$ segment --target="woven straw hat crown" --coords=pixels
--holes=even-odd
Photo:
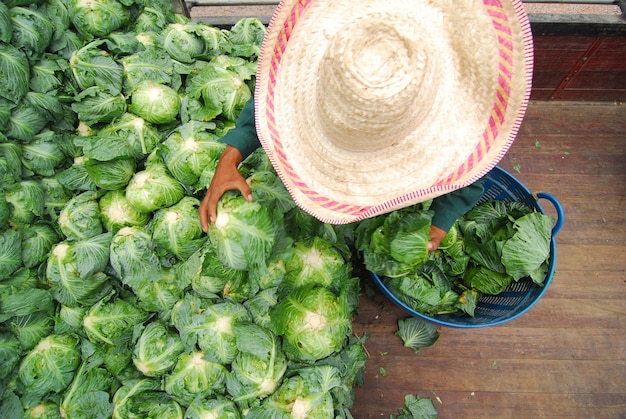
[[[512,143],[522,118],[529,95],[532,70],[532,43],[529,26],[520,2],[507,0],[361,0],[285,0],[279,6],[268,28],[259,62],[255,97],[257,132],[267,154],[298,205],[321,220],[333,223],[347,223],[427,200],[467,185],[481,177],[496,164]]]

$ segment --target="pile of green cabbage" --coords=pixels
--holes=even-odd
[[[320,223],[296,207],[263,152],[255,152],[240,169],[251,185],[255,200],[251,203],[230,192],[219,203],[217,222],[206,236],[199,227],[198,200],[210,181],[223,145],[215,141],[234,125],[234,121],[253,90],[256,62],[265,28],[257,19],[243,19],[229,30],[221,30],[175,14],[169,0],[4,0],[0,5],[0,335],[0,418],[217,418],[350,417],[354,389],[366,359],[362,341],[351,334],[352,319],[357,309],[359,282],[352,274],[353,226],[336,227]]]

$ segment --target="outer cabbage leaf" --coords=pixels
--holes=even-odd
[[[106,137],[115,136],[127,142],[130,147],[122,145],[123,149],[124,155],[133,155],[138,159],[144,159],[157,148],[162,139],[160,134],[154,126],[142,118],[127,112],[98,131],[98,135]],[[107,160],[104,156],[87,153],[86,154],[99,160]]]
[[[0,43],[10,43],[12,36],[12,21],[11,23],[9,8],[5,2],[1,2],[0,5]]]
[[[30,179],[9,185],[5,188],[5,200],[9,203],[10,211],[10,221],[15,224],[29,224],[33,222],[44,214],[45,192],[41,183],[34,179]]]
[[[81,90],[94,86],[98,86],[111,95],[117,95],[122,91],[123,69],[121,65],[114,60],[101,46],[106,41],[103,39],[98,39],[83,46],[79,49],[73,52],[69,61],[71,70],[77,83]]]
[[[398,329],[396,333],[402,340],[404,346],[412,349],[417,353],[419,353],[420,349],[425,347],[432,346],[438,339],[440,334],[435,325],[425,320],[415,317],[409,317],[398,320]]]
[[[9,277],[22,266],[22,235],[20,231],[8,229],[0,233],[0,279],[4,279]]]
[[[21,145],[15,142],[10,142],[0,134],[0,160],[0,175],[2,175],[2,181],[3,187],[22,180],[22,165],[21,163],[22,149]]]
[[[118,61],[123,65],[124,71],[124,91],[127,95],[133,91],[142,81],[149,80],[155,83],[161,83],[167,85],[171,85],[173,81],[174,69],[174,64],[172,59],[165,51],[160,48],[148,48],[129,55],[121,57]]]
[[[12,109],[4,131],[5,135],[10,139],[23,143],[31,142],[38,133],[45,128],[48,123],[53,120],[46,112],[42,104],[36,103],[36,99],[41,99],[41,96],[35,97],[36,92],[28,91],[21,103]],[[57,97],[49,97],[47,101],[50,106],[56,106],[58,111],[59,102]]]
[[[33,268],[38,266],[47,259],[52,246],[60,241],[61,237],[54,228],[52,223],[42,220],[37,221],[37,222],[22,230],[22,260],[25,267],[29,268]]]
[[[85,163],[87,158],[83,156],[79,156],[74,159],[74,161],[70,167],[57,173],[56,177],[60,184],[71,191],[86,191],[90,190],[95,191],[97,187],[89,175],[85,167]]]
[[[109,393],[113,387],[115,389],[116,380],[111,373],[104,368],[95,365],[88,360],[84,360],[80,365],[75,374],[72,382],[68,388],[64,391],[60,409],[64,417],[73,417],[106,418],[111,416],[113,408]]]
[[[171,311],[175,304],[181,300],[189,283],[189,277],[183,274],[179,273],[179,264],[172,267],[164,267],[158,276],[152,278],[140,287],[136,287],[134,291],[139,301],[139,307],[146,311],[159,313],[160,318],[169,320]]]
[[[267,170],[255,170],[245,179],[251,188],[254,200],[266,206],[273,206],[286,213],[296,207],[295,203],[281,179],[272,168]]]
[[[120,157],[114,160],[100,161],[93,159],[87,159],[85,162],[85,168],[89,176],[93,181],[96,186],[105,190],[120,190],[126,187],[136,172],[136,159],[132,157]]]
[[[15,317],[5,324],[8,330],[14,334],[18,339],[23,350],[27,351],[35,347],[39,341],[53,332],[54,326],[54,312],[50,311],[39,311],[26,316]]]
[[[72,110],[78,114],[78,118],[83,122],[89,125],[93,125],[99,123],[106,123],[111,122],[125,113],[127,109],[126,99],[121,93],[117,94],[112,94],[98,86],[93,86],[83,90],[75,96],[74,101],[71,105]]]
[[[0,365],[0,372],[4,378],[12,373],[15,366],[17,366],[22,356],[22,349],[18,340],[12,333],[4,332],[0,332],[0,357],[3,361]]]
[[[59,144],[63,140],[63,136],[49,130],[45,130],[37,135],[32,142],[22,145],[22,163],[24,167],[37,175],[46,176],[53,176],[58,168],[66,161],[66,157],[62,149]]]
[[[467,287],[475,289],[483,294],[498,294],[504,290],[509,285],[513,279],[510,275],[494,271],[484,266],[471,264],[468,268],[463,278],[463,282]]]
[[[34,62],[41,57],[51,41],[54,30],[54,27],[45,13],[34,7],[28,8],[27,7],[14,7],[9,10],[12,22],[13,32],[11,43],[15,46],[24,50],[29,59]]]
[[[4,322],[13,317],[23,316],[27,316],[38,311],[47,311],[53,309],[53,305],[52,296],[48,290],[38,288],[38,282],[35,272],[28,269],[22,268],[17,271],[14,276],[7,280],[0,282],[0,322]]]
[[[204,245],[184,262],[181,269],[181,274],[190,279],[193,290],[200,296],[206,298],[218,298],[223,292],[228,283],[248,282],[248,272],[243,270],[237,270],[223,264],[217,255],[216,251],[210,243],[205,241]]]
[[[167,26],[162,35],[162,46],[173,59],[185,63],[192,63],[197,59],[203,56],[205,52],[205,43],[203,38],[199,35],[198,30],[200,24],[189,21],[184,23],[174,23]]]
[[[552,219],[538,212],[534,212],[517,219],[513,226],[516,231],[512,238],[502,247],[502,262],[506,268],[506,272],[516,280],[526,276],[533,276],[533,280],[541,285],[545,278],[545,271],[539,271],[544,274],[532,275],[537,271],[546,263],[550,254],[550,244],[552,224]]]
[[[31,74],[29,82],[30,89],[36,92],[42,93],[55,92],[57,93],[70,91],[74,91],[73,80],[69,80],[66,76],[66,71],[70,69],[67,61],[58,55],[46,52],[40,60],[31,65]]]
[[[231,55],[253,58],[258,56],[260,52],[260,48],[266,31],[266,28],[260,20],[256,18],[241,18],[228,32],[228,36],[231,46]]]

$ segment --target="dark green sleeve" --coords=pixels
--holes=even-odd
[[[432,224],[437,227],[447,232],[458,218],[462,216],[475,206],[483,193],[484,182],[483,178],[468,186],[438,197],[434,199],[430,208],[434,213]]]
[[[254,98],[251,98],[244,106],[236,122],[235,128],[228,131],[219,141],[232,146],[238,149],[242,155],[244,160],[255,150],[260,147],[260,142],[258,138],[255,124],[254,107]]]

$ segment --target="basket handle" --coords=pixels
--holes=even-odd
[[[538,192],[535,196],[539,199],[545,199],[551,202],[555,209],[557,214],[557,218],[555,224],[552,229],[552,235],[555,236],[560,230],[563,224],[564,220],[564,213],[563,208],[559,201],[552,195],[548,193],[544,192]]]

